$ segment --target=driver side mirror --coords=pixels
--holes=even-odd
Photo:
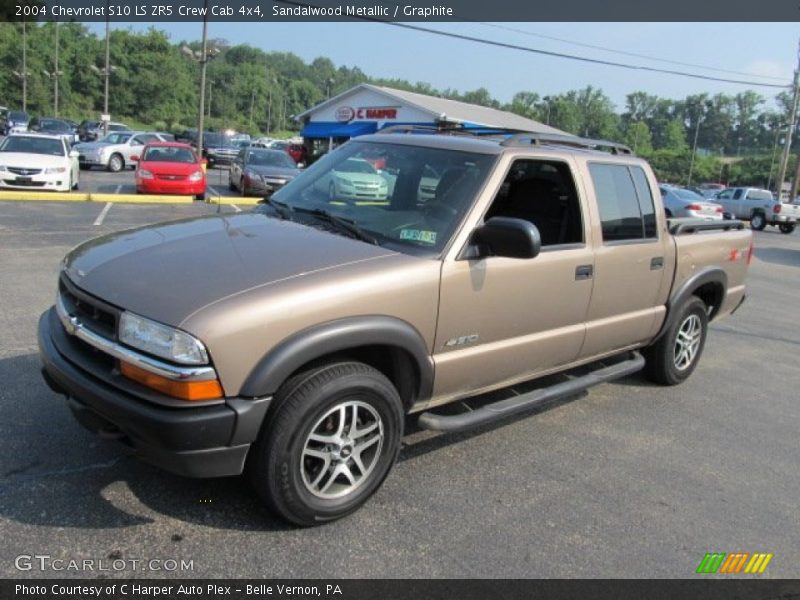
[[[473,231],[469,245],[462,258],[471,259],[478,259],[493,256],[524,259],[530,259],[536,257],[541,249],[541,238],[537,227],[529,221],[508,217],[492,217],[484,224]]]

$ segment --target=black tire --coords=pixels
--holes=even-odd
[[[121,155],[115,153],[110,157],[107,165],[107,169],[112,172],[120,172],[125,166],[124,160]]]
[[[80,165],[79,166],[80,170],[90,170],[90,165],[82,164]]]
[[[199,201],[205,201],[206,199],[206,192],[204,192],[195,195],[195,199]]]
[[[779,226],[781,233],[786,234],[792,234],[795,229],[795,224],[787,223],[780,223]]]
[[[752,214],[750,224],[752,229],[758,231],[764,230],[767,224],[766,218],[764,214],[760,212]]]
[[[706,338],[708,320],[706,304],[696,296],[690,296],[681,306],[677,307],[677,317],[664,334],[654,344],[643,351],[646,360],[645,373],[652,381],[664,385],[676,385],[682,383],[692,374],[698,363],[703,350]],[[688,361],[679,361],[679,355],[682,348],[678,341],[679,334],[686,334],[691,323],[698,325],[697,343]],[[680,339],[687,339],[685,335]]]
[[[308,370],[290,379],[279,390],[257,442],[251,450],[247,470],[253,486],[271,509],[293,523],[303,526],[313,526],[344,517],[358,509],[379,487],[391,469],[399,451],[404,419],[401,399],[392,383],[376,369],[359,362],[339,362]],[[319,431],[327,432],[324,436],[342,441],[342,445],[313,440],[311,436],[322,437]],[[350,440],[353,412],[357,418],[355,430],[358,436]],[[338,469],[346,467],[347,473],[334,475]],[[366,434],[360,433],[358,425],[365,425]],[[315,451],[328,458],[308,454]],[[345,414],[340,412],[342,406],[346,406]],[[375,436],[367,438],[374,430]]]
[[[246,185],[245,180],[243,177],[240,182],[239,187],[240,193],[242,197],[246,197],[249,193],[249,191]]]
[[[237,189],[232,179],[229,174],[229,181],[228,186],[230,191],[236,191]]]

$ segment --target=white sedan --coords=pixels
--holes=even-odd
[[[68,191],[79,188],[79,173],[78,152],[70,149],[63,137],[54,135],[26,134],[12,134],[4,139],[0,145],[0,189],[13,189]]]

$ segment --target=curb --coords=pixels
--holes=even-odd
[[[206,203],[216,205],[223,204],[228,205],[232,204],[241,205],[256,205],[263,199],[258,197],[245,197],[237,196],[233,197],[227,196],[216,196],[214,197],[207,197]]]
[[[144,203],[155,204],[192,204],[195,199],[191,196],[128,194],[97,193],[49,192],[7,191],[3,189],[0,193],[0,201],[57,201],[80,202]]]

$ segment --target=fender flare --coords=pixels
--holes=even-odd
[[[727,275],[724,270],[718,267],[705,267],[693,275],[683,283],[679,289],[673,292],[666,305],[667,313],[664,321],[657,335],[653,340],[654,342],[661,338],[677,318],[677,308],[681,306],[698,288],[709,283],[719,284],[722,289],[722,301],[724,299],[727,288]],[[719,310],[719,306],[717,306],[715,312]],[[709,316],[713,319],[713,313]]]
[[[305,364],[326,355],[364,346],[387,346],[402,350],[410,356],[418,377],[415,393],[415,401],[425,400],[430,397],[433,386],[433,364],[424,340],[418,331],[411,325],[403,320],[386,316],[364,316],[339,319],[303,330],[283,340],[262,357],[248,375],[241,389],[241,396],[258,397],[274,394],[288,377]]]

